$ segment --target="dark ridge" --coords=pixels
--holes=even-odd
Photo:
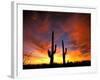
[[[64,64],[52,63],[54,64],[44,64],[30,65],[23,65],[23,69],[36,69],[49,68],[53,68],[66,67],[80,67],[87,66],[91,66],[91,61],[83,61],[81,62],[68,62]]]

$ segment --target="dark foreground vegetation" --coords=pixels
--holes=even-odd
[[[89,61],[84,61],[82,62],[73,62],[75,63],[71,62],[68,62],[64,64],[52,63],[54,64],[44,64],[30,65],[23,65],[23,69],[35,69],[48,68],[53,68],[66,67],[78,67],[82,66],[80,67],[87,66],[91,66],[91,62]]]

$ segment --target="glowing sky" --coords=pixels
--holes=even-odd
[[[90,60],[91,58],[90,47],[91,47],[90,43],[91,39],[90,35],[91,25],[91,14],[87,13],[73,13],[55,12],[37,11],[32,11],[24,10],[23,13],[23,43],[24,41],[23,50],[23,63],[26,64],[38,64],[49,63],[48,50],[49,49],[51,48],[51,32],[54,31],[54,39],[55,37],[54,43],[57,44],[57,50],[55,55],[54,56],[54,62],[61,63],[62,63],[62,48],[61,41],[64,40],[64,44],[67,49],[68,47],[68,51],[66,55],[66,62],[68,61],[73,62],[77,61]]]

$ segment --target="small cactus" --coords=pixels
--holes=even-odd
[[[67,48],[64,48],[64,43],[62,39],[62,48],[63,60],[63,64],[67,63],[65,61],[65,56],[67,52]]]

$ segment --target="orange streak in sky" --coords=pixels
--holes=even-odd
[[[46,51],[44,51],[45,54],[43,54],[43,52],[42,53],[38,51],[34,51],[39,53],[34,54],[34,52],[30,54],[30,56],[24,55],[24,64],[49,64],[50,61],[50,58],[48,57],[48,54],[46,53]],[[66,64],[67,62],[77,62],[78,61],[78,62],[84,61],[84,60],[90,60],[91,59],[91,57],[89,53],[82,54],[79,50],[74,50],[74,51],[68,51],[68,53],[66,54]],[[63,60],[62,60],[62,52],[61,52],[61,49],[57,49],[57,53],[54,55],[54,63],[63,63]],[[39,55],[39,54],[43,54],[43,55]],[[38,54],[37,56],[36,54]],[[36,55],[36,56],[35,55]]]

